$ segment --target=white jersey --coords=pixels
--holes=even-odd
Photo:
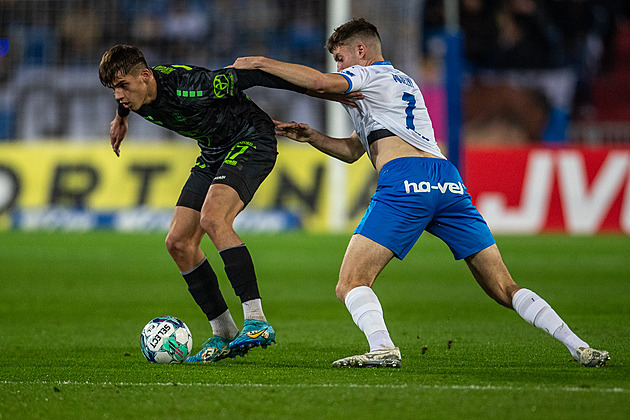
[[[368,136],[371,132],[381,129],[386,129],[418,149],[432,154],[439,157],[444,157],[435,139],[433,127],[420,90],[414,81],[404,73],[394,68],[389,61],[381,61],[365,67],[359,65],[353,66],[336,73],[345,77],[349,83],[349,89],[345,92],[361,91],[365,98],[356,102],[357,107],[344,106],[351,118],[356,132],[370,158]]]

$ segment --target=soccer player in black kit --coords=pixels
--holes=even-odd
[[[121,143],[127,131],[126,119],[131,109],[147,120],[197,141],[201,152],[179,196],[166,240],[166,246],[188,285],[188,290],[209,320],[213,333],[196,355],[190,357],[185,361],[196,363],[214,362],[228,357],[243,356],[250,348],[260,346],[264,348],[275,341],[275,331],[267,321],[263,312],[254,266],[248,249],[233,228],[234,219],[250,201],[258,187],[274,167],[277,154],[277,143],[272,119],[242,92],[255,85],[292,90],[304,94],[306,90],[263,72],[229,68],[213,71],[200,67],[181,65],[162,65],[149,68],[141,51],[134,46],[118,45],[104,53],[99,68],[100,82],[113,90],[118,106],[117,114],[109,127],[112,149],[119,157]],[[243,328],[239,332],[219,288],[217,277],[199,246],[204,234],[208,235],[217,249],[225,265],[225,272],[236,294],[241,299],[245,319]]]

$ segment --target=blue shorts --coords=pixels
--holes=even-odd
[[[415,157],[406,157],[393,160],[384,165],[380,172],[376,191],[362,219],[354,233],[364,236],[388,248],[400,259],[404,258],[419,238],[424,230],[438,237],[446,243],[457,260],[465,258],[492,245],[495,241],[485,221],[473,204],[470,197],[455,166],[446,159]]]

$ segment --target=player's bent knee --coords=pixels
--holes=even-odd
[[[350,279],[345,279],[341,276],[335,288],[337,298],[341,301],[344,302],[347,295],[350,291],[357,287],[366,286],[370,287],[370,284],[363,281]]]
[[[508,301],[503,294],[502,296],[491,296],[495,301],[496,302],[500,305],[511,309],[511,301]]]
[[[345,297],[349,291],[348,291],[346,287],[343,287],[339,282],[336,286],[335,290],[337,299],[343,302],[344,302],[345,298]]]
[[[512,309],[512,298],[514,294],[520,287],[514,284],[514,287],[510,286],[510,287],[501,288],[500,290],[493,291],[492,293],[488,293],[493,300],[494,300],[499,304],[509,309]]]
[[[219,219],[210,215],[206,214],[202,214],[200,221],[200,225],[202,229],[206,232],[211,239],[217,235],[220,231],[222,224]]]
[[[194,248],[190,241],[185,239],[169,233],[166,238],[165,243],[168,253],[174,258],[190,253]]]

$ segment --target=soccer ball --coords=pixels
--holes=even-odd
[[[175,363],[181,363],[188,355],[192,349],[193,343],[192,337],[190,331],[184,322],[173,316],[166,316],[153,319],[143,329],[141,335],[141,349],[144,356],[149,362],[166,364]]]

